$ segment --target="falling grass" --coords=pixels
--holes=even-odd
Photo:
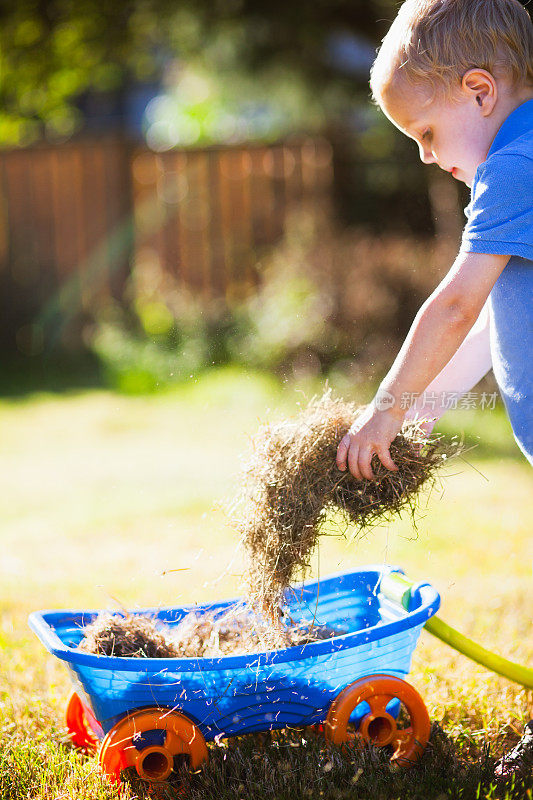
[[[407,507],[414,521],[419,502],[419,489],[432,481],[445,460],[461,451],[458,443],[447,444],[438,436],[427,436],[418,421],[407,421],[391,444],[390,453],[398,469],[392,472],[374,458],[375,481],[355,479],[349,471],[341,472],[334,461],[340,441],[362,410],[352,403],[333,398],[329,389],[322,397],[311,401],[296,419],[261,428],[254,440],[254,454],[246,469],[246,511],[240,522],[247,558],[245,581],[251,609],[230,607],[223,618],[212,614],[190,614],[173,632],[150,618],[123,614],[102,614],[86,629],[81,648],[90,653],[130,657],[194,657],[254,652],[305,643],[316,638],[310,631],[301,631],[283,623],[283,596],[298,575],[305,571],[317,546],[324,515],[332,508],[337,509],[347,524],[356,524],[356,534],[364,533],[381,521],[387,521]]]
[[[280,609],[284,593],[297,577],[307,571],[321,532],[321,526],[328,511],[336,508],[347,526],[354,526],[354,536],[362,535],[377,524],[386,522],[407,509],[412,520],[416,519],[420,489],[430,483],[451,454],[456,454],[460,449],[458,442],[445,443],[440,436],[426,436],[419,422],[407,421],[390,446],[391,457],[399,469],[390,472],[375,455],[372,464],[376,480],[356,480],[349,471],[341,472],[335,462],[338,445],[362,410],[354,404],[333,398],[328,390],[321,398],[313,400],[295,419],[262,427],[254,439],[253,454],[245,470],[245,511],[239,522],[248,562],[246,578],[248,595],[252,604],[275,623]]]

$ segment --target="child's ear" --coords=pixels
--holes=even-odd
[[[492,111],[496,103],[498,92],[497,84],[493,75],[486,70],[478,68],[474,68],[467,71],[463,77],[461,85],[463,90],[481,109],[483,116],[488,116]]]

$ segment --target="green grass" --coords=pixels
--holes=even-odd
[[[239,593],[243,566],[228,510],[238,484],[239,461],[259,423],[293,413],[313,389],[278,385],[273,379],[226,369],[211,373],[167,393],[145,397],[125,397],[101,390],[60,395],[44,394],[0,401],[1,480],[0,617],[0,798],[8,800],[117,799],[120,793],[100,776],[94,759],[78,754],[67,742],[62,718],[70,684],[62,663],[48,655],[26,626],[27,613],[37,608],[104,608],[116,601],[131,607],[219,599]],[[313,566],[314,575],[351,569],[366,563],[397,563],[415,578],[431,580],[443,595],[442,617],[488,647],[522,663],[532,663],[531,519],[533,514],[531,467],[518,455],[502,411],[467,412],[445,421],[448,432],[459,429],[480,446],[449,466],[449,474],[425,501],[416,532],[407,518],[376,529],[364,539],[325,536]],[[310,732],[246,738],[212,749],[209,765],[192,779],[187,791],[192,798],[235,800],[242,798],[421,798],[533,798],[533,781],[497,789],[491,778],[494,760],[517,736],[530,711],[526,691],[481,669],[423,632],[409,680],[424,697],[432,719],[441,723],[419,767],[405,773],[392,770],[382,754],[332,751]],[[145,788],[133,785],[122,796],[147,797]],[[168,797],[179,797],[175,787],[164,790]]]

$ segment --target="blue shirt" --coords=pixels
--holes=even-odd
[[[487,254],[510,255],[509,261],[496,282],[490,294],[490,334],[493,371],[509,416],[517,444],[533,465],[533,99],[513,111],[502,124],[492,144],[486,159],[477,169],[472,186],[470,203],[465,211],[468,220],[463,233],[461,249],[467,252]]]

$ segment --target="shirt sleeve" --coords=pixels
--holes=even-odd
[[[533,158],[517,153],[496,153],[478,168],[473,185],[471,202],[465,211],[468,220],[463,232],[461,250],[476,253],[517,256],[533,260]]]

